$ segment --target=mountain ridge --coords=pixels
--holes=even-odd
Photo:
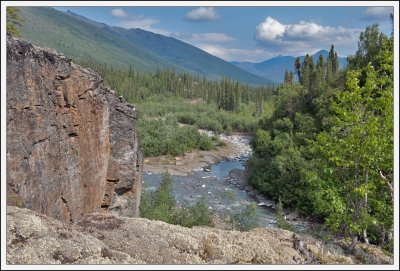
[[[126,29],[93,21],[85,17],[69,11],[65,12],[46,7],[20,7],[20,15],[24,20],[21,30],[22,37],[39,45],[53,48],[71,58],[76,62],[90,60],[98,64],[106,63],[111,66],[125,69],[131,66],[137,70],[145,72],[155,71],[159,68],[170,68],[180,72],[187,72],[205,77],[210,80],[218,80],[225,76],[253,85],[274,83],[272,80],[253,74],[187,43],[176,39],[140,29]]]
[[[245,62],[234,61],[230,62],[239,67],[252,73],[260,76],[264,76],[268,73],[268,78],[274,81],[279,82],[283,82],[285,70],[294,71],[294,64],[296,57],[294,56],[286,56],[278,55],[278,56],[271,58],[261,62],[250,62],[244,61]],[[329,54],[330,53],[326,50],[323,49],[312,55],[315,64],[318,59],[320,54],[326,59]],[[339,68],[343,69],[346,65],[347,61],[345,57],[338,57],[339,61]],[[299,56],[301,61],[304,61],[304,56]]]

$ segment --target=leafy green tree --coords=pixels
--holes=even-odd
[[[362,72],[358,70],[348,71],[346,91],[337,94],[337,98],[332,107],[336,115],[333,127],[329,131],[321,133],[317,136],[316,146],[322,156],[320,177],[315,176],[310,179],[315,187],[315,207],[318,212],[323,213],[327,216],[327,222],[333,229],[344,231],[354,239],[348,250],[354,249],[360,235],[368,242],[367,229],[392,220],[392,214],[384,219],[380,212],[384,211],[385,215],[391,210],[391,185],[384,176],[381,169],[385,168],[386,175],[392,175],[393,161],[393,107],[393,83],[387,73],[390,69],[392,57],[381,51],[382,60],[388,63],[387,70],[377,71],[370,65],[363,69],[366,75],[364,86],[360,86],[360,79]],[[380,208],[375,208],[381,204]]]
[[[379,49],[371,54],[368,47],[374,52],[376,46],[367,46],[367,42],[361,42],[364,53],[360,54],[346,72],[339,72],[337,55],[332,45],[326,64],[320,56],[311,78],[311,86],[308,75],[311,62],[307,56],[301,65],[300,84],[291,85],[283,84],[273,93],[274,111],[271,117],[260,120],[259,128],[253,141],[253,156],[249,162],[249,172],[250,182],[260,191],[276,200],[280,199],[285,206],[297,208],[301,213],[310,214],[326,222],[334,230],[352,237],[353,241],[348,249],[352,250],[359,240],[389,247],[393,244],[393,72],[393,37],[389,38],[382,33],[375,35],[371,29],[361,36],[361,40],[375,40],[374,36],[378,36]]]

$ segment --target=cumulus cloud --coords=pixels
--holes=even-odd
[[[267,17],[264,22],[260,23],[256,28],[254,39],[262,46],[273,52],[277,52],[284,51],[288,53],[298,54],[302,54],[317,50],[321,48],[329,48],[331,44],[338,45],[346,45],[355,44],[361,30],[359,29],[349,29],[341,27],[336,27],[324,26],[308,21],[301,21],[295,24],[284,24],[271,17]]]
[[[112,15],[119,18],[126,18],[128,15],[123,9],[119,8],[114,8],[116,9],[112,9],[111,12]]]
[[[198,8],[190,11],[185,15],[185,19],[191,21],[212,21],[216,20],[221,19],[221,17],[216,11],[213,7],[200,7]]]
[[[218,45],[208,44],[197,44],[196,46],[201,49],[211,54],[227,61],[242,61],[259,62],[261,58],[262,60],[271,58],[276,55],[259,48],[257,49],[250,49],[230,48],[226,48],[222,46]]]
[[[369,20],[382,21],[389,20],[390,13],[393,13],[393,7],[368,7],[365,11],[363,17],[364,20]]]

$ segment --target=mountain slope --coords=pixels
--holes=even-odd
[[[230,63],[209,54],[193,46],[173,38],[168,37],[139,29],[127,29],[109,26],[105,24],[96,22],[71,12],[61,12],[52,8],[36,7],[21,7],[20,14],[24,21],[21,31],[22,37],[41,46],[52,47],[70,57],[75,61],[90,60],[101,64],[106,63],[115,67],[126,68],[131,65],[138,71],[154,71],[158,68],[171,68],[179,72],[183,71],[205,76],[209,79],[217,79],[226,76],[251,84],[270,84],[271,80],[250,73]]]
[[[247,62],[230,62],[233,64],[247,71],[260,76],[268,76],[268,78],[273,80],[277,82],[283,82],[285,70],[294,71],[294,64],[296,57],[292,56],[282,56],[281,55],[259,63]],[[325,59],[328,57],[329,52],[325,50],[322,50],[312,55],[315,64],[318,59],[321,53]],[[346,58],[342,57],[338,57],[339,61],[339,67],[343,69],[346,65]],[[304,56],[299,56],[302,62],[304,60]]]
[[[20,7],[20,14],[24,21],[21,29],[22,37],[40,46],[51,47],[61,52],[77,61],[90,59],[95,62],[102,63],[106,63],[115,66],[126,67],[130,64],[143,71],[150,71],[154,66],[167,67],[171,67],[178,68],[172,63],[170,63],[153,53],[134,44],[124,40],[120,39],[118,35],[106,29],[102,29],[92,24],[76,20],[64,13],[51,8],[35,7]]]

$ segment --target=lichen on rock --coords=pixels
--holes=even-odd
[[[280,229],[266,228],[258,228],[248,232],[230,231],[205,227],[187,228],[158,221],[153,221],[141,218],[129,218],[110,213],[94,213],[83,216],[76,224],[66,224],[27,209],[9,206],[7,210],[7,263],[12,264],[100,264],[104,263],[121,264],[263,264],[300,264],[309,263],[307,257],[292,246],[292,232]],[[349,264],[354,263],[352,258],[335,253],[322,243],[308,236],[298,236],[319,258],[310,264],[320,263],[321,258],[325,264]],[[34,225],[29,229],[29,225]]]

